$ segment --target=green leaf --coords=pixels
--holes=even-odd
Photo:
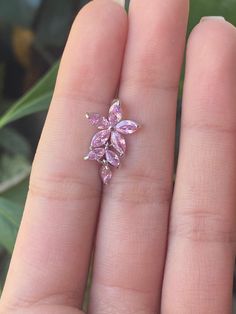
[[[12,187],[16,185],[27,177],[28,177],[31,169],[31,167],[28,160],[22,155],[17,154],[15,155],[2,154],[0,157],[0,193],[1,193]]]
[[[47,74],[28,92],[19,100],[14,104],[11,107],[7,112],[0,117],[0,128],[1,128],[11,122],[18,119],[31,114],[34,113],[46,110],[48,109],[52,96],[55,84],[57,74],[59,65],[58,61]]]
[[[12,253],[14,246],[17,234],[21,219],[22,215],[22,208],[17,204],[2,197],[0,197],[0,245],[2,245],[8,252]]]
[[[27,177],[21,181],[17,184],[8,189],[1,193],[0,192],[0,197],[3,197],[12,201],[15,203],[17,203],[22,209],[24,206],[28,190],[29,182],[29,177]]]
[[[3,128],[5,129],[0,129],[0,149],[2,149],[7,152],[11,154],[20,154],[26,157],[30,156],[31,149],[29,144],[25,138],[18,132],[14,129],[10,128]]]
[[[3,289],[6,277],[10,262],[11,258],[11,254],[4,249],[2,248],[0,248],[0,281],[0,295]]]

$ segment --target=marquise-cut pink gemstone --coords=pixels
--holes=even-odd
[[[104,117],[102,116],[98,113],[87,113],[86,116],[88,120],[91,124],[95,126],[99,129],[103,129],[108,128],[109,124],[108,120]]]
[[[109,139],[111,132],[109,129],[105,129],[107,130],[103,130],[96,133],[93,137],[91,142],[91,146],[95,148],[98,147],[100,147],[106,144]]]
[[[111,143],[114,148],[121,156],[124,155],[126,148],[126,143],[124,138],[121,134],[116,131],[113,131],[111,134]]]
[[[113,126],[119,122],[122,118],[122,111],[120,102],[118,99],[114,101],[111,106],[109,110],[109,115],[108,119],[112,126]]]
[[[112,166],[116,167],[119,167],[120,163],[119,158],[116,153],[110,150],[106,150],[105,157],[106,155],[106,159]]]
[[[123,134],[131,134],[135,132],[138,128],[139,126],[135,121],[129,120],[123,120],[119,122],[115,127],[115,129],[119,132]]]
[[[105,153],[105,149],[103,148],[93,148],[95,149],[91,150],[85,158],[85,160],[94,160],[98,161],[103,157]]]
[[[101,168],[100,172],[101,178],[104,184],[108,184],[112,177],[112,173],[110,167],[107,165],[103,165]]]

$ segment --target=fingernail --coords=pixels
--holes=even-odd
[[[125,7],[125,0],[112,0],[117,3],[123,7]]]
[[[206,17],[202,17],[200,21],[201,22],[212,20],[223,21],[225,21],[225,18],[222,16],[204,16]]]

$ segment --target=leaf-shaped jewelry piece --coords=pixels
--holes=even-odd
[[[121,105],[119,99],[117,99],[113,101],[111,106],[109,110],[109,115],[108,119],[111,125],[113,126],[117,124],[122,118],[122,114]]]
[[[87,156],[84,157],[85,160],[94,160],[98,161],[102,159],[101,158],[104,156],[105,152],[105,149],[103,148],[95,148],[93,149],[89,152]]]
[[[107,149],[105,154],[107,162],[113,166],[115,167],[119,167],[120,163],[119,157],[118,157],[116,153],[112,151]]]
[[[105,165],[102,165],[100,172],[101,178],[104,184],[108,184],[112,177],[112,173],[110,168],[107,164],[103,164]]]
[[[112,131],[111,136],[111,143],[114,148],[120,155],[121,156],[123,156],[125,152],[126,148],[126,143],[124,138],[121,134],[116,131]]]
[[[139,126],[135,121],[129,120],[122,120],[122,121],[118,123],[115,127],[116,131],[120,132],[122,134],[131,134],[135,132],[139,127]]]
[[[125,139],[123,135],[128,135],[136,132],[139,126],[135,121],[129,120],[122,120],[122,111],[121,104],[119,99],[115,99],[112,103],[109,110],[108,118],[104,117],[98,113],[87,113],[86,116],[91,125],[98,127],[97,128],[101,130],[95,134],[92,139],[89,152],[86,157],[83,158],[86,160],[94,160],[102,164],[101,168],[100,173],[101,178],[104,184],[108,184],[112,177],[112,172],[110,166],[118,168],[120,164],[120,157],[123,156],[126,150],[126,143]]]
[[[106,144],[109,138],[111,133],[110,129],[106,129],[101,131],[100,131],[96,133],[92,139],[91,143],[91,147],[100,147]]]
[[[107,119],[98,113],[86,113],[86,117],[91,124],[91,125],[95,126],[99,129],[105,129],[109,127],[109,123]]]

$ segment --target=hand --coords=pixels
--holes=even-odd
[[[236,32],[234,27],[222,19],[204,20],[197,26],[190,37],[188,45],[179,159],[174,191],[172,196],[176,105],[180,73],[183,56],[188,15],[188,0],[165,0],[131,1],[128,26],[126,13],[119,5],[111,0],[94,0],[81,11],[75,21],[63,56],[53,99],[34,162],[23,220],[20,229],[0,307],[0,313],[35,314],[65,314],[80,313],[97,223],[93,277],[89,309],[90,314],[190,314],[226,314],[232,311],[232,282],[235,253],[236,157]],[[95,162],[86,162],[82,160],[94,131],[84,117],[86,112],[99,112],[106,115],[109,104],[115,95],[118,84],[120,98],[130,117],[141,123],[142,127],[135,136],[128,138],[128,152],[121,168],[115,172],[110,185],[102,189]]]

